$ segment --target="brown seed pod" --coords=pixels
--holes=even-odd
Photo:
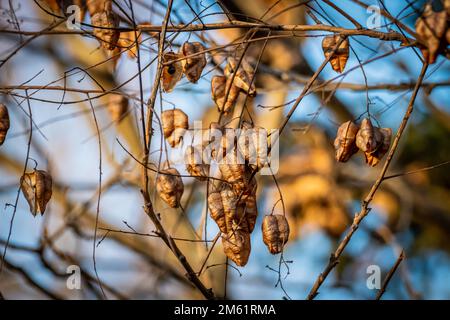
[[[174,88],[177,83],[181,78],[183,73],[183,69],[181,61],[173,61],[175,60],[180,58],[180,55],[171,51],[167,52],[163,55],[163,64],[172,61],[173,62],[163,67],[161,79],[164,92],[171,92]]]
[[[370,153],[365,153],[366,163],[373,167],[376,166],[389,149],[391,141],[392,133],[392,129],[390,128],[374,128],[380,133],[378,134],[382,137],[377,149],[374,152]]]
[[[106,10],[99,12],[95,13],[91,18],[92,25],[94,26],[93,33],[95,37],[99,40],[102,47],[108,50],[114,50],[118,42],[120,36],[120,32],[116,29],[120,26],[119,25],[120,20],[118,15],[111,10]]]
[[[233,84],[251,96],[256,96],[256,89],[254,83],[255,82],[251,80],[254,78],[254,70],[246,60],[247,59],[242,59],[240,66],[237,69],[238,61],[231,57],[226,61],[228,62],[224,70],[226,77],[231,80],[234,77]],[[234,76],[234,72],[236,75]]]
[[[377,149],[382,139],[381,135],[378,129],[373,126],[369,118],[364,118],[361,123],[360,128],[356,136],[356,146],[361,150],[368,153],[372,152]]]
[[[4,143],[6,136],[7,133],[10,127],[10,120],[8,110],[6,106],[6,105],[0,103],[0,146]]]
[[[217,224],[219,228],[222,233],[226,233],[227,231],[225,216],[224,209],[222,201],[222,197],[220,192],[215,190],[211,190],[208,196],[208,206],[210,213],[211,217]]]
[[[128,98],[122,95],[118,94],[111,94],[109,98],[108,106],[108,110],[113,121],[118,123],[121,122],[126,115],[128,111],[128,107],[129,103]]]
[[[44,214],[47,204],[51,198],[52,194],[52,177],[46,171],[42,170],[36,170],[30,173],[25,173],[22,177],[20,183],[23,194],[29,205],[31,212],[35,217],[37,213]]]
[[[267,162],[268,145],[267,138],[267,132],[264,128],[258,127],[254,127],[250,122],[243,121],[240,134],[237,143],[240,152],[243,156],[246,162],[258,170],[265,166]]]
[[[93,16],[97,13],[104,11],[111,11],[112,9],[112,0],[86,0],[86,5],[88,9],[90,15]]]
[[[163,132],[164,136],[172,147],[177,146],[180,142],[185,132],[189,127],[188,120],[188,116],[180,109],[170,109],[172,110],[167,110],[163,112],[161,117]]]
[[[207,179],[209,172],[209,164],[204,163],[201,150],[192,146],[187,146],[185,153],[185,157],[184,157],[186,165],[186,169],[190,175],[196,177],[199,181],[204,181]]]
[[[282,252],[284,246],[287,242],[289,237],[289,225],[287,220],[284,215],[266,215],[263,220],[262,224],[262,228],[263,240],[269,249],[270,253],[275,254]]]
[[[215,102],[217,106],[219,111],[228,114],[233,108],[236,102],[239,95],[240,89],[236,86],[231,84],[231,80],[224,76],[214,76],[211,81],[211,88],[212,98]],[[227,89],[231,85],[229,90],[228,97],[226,97]]]
[[[195,83],[200,79],[202,72],[207,63],[206,58],[205,49],[201,43],[197,42],[189,43],[191,42],[185,42],[180,49],[180,55],[188,58],[182,60],[183,71],[187,78],[190,82]],[[195,56],[190,57],[188,56],[196,54]]]
[[[140,44],[142,40],[141,34],[140,30],[135,33],[134,31],[130,31],[128,32],[122,32],[121,31],[119,40],[118,45],[122,50],[124,49],[128,49],[126,54],[130,57],[129,58],[133,59],[137,57],[137,51],[138,45],[136,44]],[[137,35],[137,40],[136,37],[136,33]]]
[[[431,3],[425,4],[425,9],[423,13],[416,22],[416,31],[422,41],[424,42],[425,46],[419,45],[425,59],[429,64],[433,64],[436,60],[438,54],[444,51],[448,45],[448,41],[446,36],[447,30],[447,20],[448,18],[446,10],[444,10],[437,12],[433,11]]]
[[[349,160],[351,156],[357,152],[358,148],[356,145],[356,136],[359,128],[356,124],[351,121],[347,121],[341,125],[338,129],[336,137],[334,141],[334,146],[336,151],[335,156],[336,160],[340,162],[345,162]]]
[[[254,229],[255,226],[258,213],[257,206],[256,197],[255,192],[251,194],[246,196],[241,197],[243,198],[241,206],[242,206],[243,214],[245,216],[247,223],[249,232],[251,233]]]
[[[236,162],[229,159],[235,158],[233,154],[229,153],[225,158],[224,163],[219,164],[219,169],[222,175],[223,179],[232,184],[233,189],[236,194],[240,194],[244,190],[246,186],[245,164]]]
[[[222,235],[222,241],[224,252],[230,260],[231,259],[237,266],[245,266],[247,263],[250,255],[251,249],[250,233],[242,230],[236,226],[234,230]]]
[[[330,63],[334,71],[341,73],[344,71],[347,61],[349,57],[349,42],[348,38],[342,41],[337,50],[333,53],[333,49],[341,39],[341,35],[333,35],[329,36],[325,36],[322,42],[322,47],[325,57],[328,58],[331,54]]]
[[[180,201],[184,191],[184,187],[183,182],[178,171],[174,168],[170,168],[161,171],[158,176],[156,184],[157,191],[161,199],[165,202],[172,208],[176,208],[180,206]]]

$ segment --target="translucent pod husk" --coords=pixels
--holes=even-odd
[[[9,113],[7,108],[5,104],[0,104],[0,146],[3,144],[6,138],[7,133],[10,127],[10,122]]]
[[[35,217],[37,213],[44,214],[47,204],[51,198],[52,194],[52,178],[50,174],[43,170],[35,170],[35,171],[24,174],[21,179],[20,183],[22,192],[30,207],[30,211]]]
[[[287,220],[284,215],[275,215],[266,215],[263,220],[262,224],[262,228],[263,240],[269,250],[271,254],[277,254],[283,251],[283,246],[287,243],[289,236],[289,225]]]
[[[226,233],[227,231],[224,209],[222,201],[222,197],[220,191],[215,190],[210,192],[208,196],[208,207],[210,212],[211,218],[215,221],[219,228],[222,233]]]
[[[332,35],[324,37],[322,43],[322,47],[324,54],[326,58],[331,57],[329,61],[331,65],[333,70],[341,74],[344,70],[349,56],[349,42],[348,38],[342,41],[341,43],[333,54],[333,49],[342,38],[342,35]]]
[[[203,45],[199,42],[185,42],[180,49],[181,56],[187,57],[182,60],[183,71],[186,77],[190,82],[195,83],[200,79],[203,70],[207,63],[206,58],[205,49]]]
[[[180,55],[174,52],[170,51],[163,54],[163,63],[171,63],[163,66],[162,72],[161,81],[164,92],[172,92],[179,80],[181,79],[183,72],[182,62],[176,59],[180,59]]]
[[[97,13],[100,12],[107,10],[112,10],[112,0],[86,0],[86,5],[88,10],[91,17]]]
[[[251,250],[251,246],[250,235],[247,231],[241,230],[238,226],[234,230],[222,235],[222,243],[224,252],[229,259],[233,261],[236,265],[240,266],[244,266],[247,264],[250,254]]]
[[[118,94],[112,94],[109,96],[108,109],[108,110],[112,120],[115,122],[121,122],[126,115],[129,109],[129,102],[128,98],[122,95]]]
[[[214,76],[211,80],[211,92],[212,98],[216,104],[219,111],[225,114],[230,113],[233,109],[235,105],[240,92],[240,88],[233,84],[231,84],[231,79],[227,79],[227,77],[223,76]],[[228,90],[228,96],[226,95]],[[230,89],[227,88],[230,87]]]
[[[365,155],[366,163],[373,167],[377,165],[389,149],[391,142],[392,133],[392,129],[390,128],[375,128],[379,133],[381,137],[382,137],[377,149],[374,152],[370,153],[365,153]]]
[[[199,149],[189,145],[186,149],[184,159],[185,159],[186,169],[190,175],[196,178],[201,181],[205,181],[209,174],[209,164],[204,163],[202,153]]]
[[[358,148],[356,145],[356,136],[358,132],[359,128],[355,123],[351,121],[347,121],[341,125],[338,129],[336,137],[334,141],[335,153],[335,157],[337,161],[341,162],[345,162],[349,160],[351,156],[357,152]]]
[[[182,197],[184,190],[184,185],[179,173],[177,169],[173,168],[168,168],[170,169],[165,169],[160,172],[157,179],[156,184],[157,191],[161,199],[165,202],[172,208],[176,208],[180,206],[180,201]]]
[[[226,78],[233,81],[233,85],[234,85],[251,96],[256,96],[256,88],[254,84],[254,71],[250,64],[245,60],[247,59],[243,58],[240,65],[238,69],[238,61],[231,57],[226,61],[228,62],[224,70]]]
[[[256,198],[256,194],[252,192],[252,194],[243,196],[240,205],[243,211],[243,214],[246,220],[249,232],[253,232],[255,226],[258,213],[257,206]]]
[[[161,120],[162,122],[162,127],[164,136],[172,147],[177,146],[180,142],[186,130],[189,128],[188,117],[181,109],[171,109],[162,112]]]
[[[248,122],[244,121],[241,127],[241,131],[237,142],[240,152],[243,156],[246,162],[254,168],[258,170],[265,166],[268,161],[267,156],[268,152],[268,148],[267,131],[263,128],[259,127],[255,127]]]
[[[378,145],[381,143],[382,137],[378,129],[374,127],[370,119],[364,118],[361,123],[360,128],[356,136],[356,145],[362,152],[370,153],[377,149]]]
[[[111,10],[104,10],[94,14],[91,18],[91,22],[94,27],[93,32],[94,36],[99,40],[102,47],[108,50],[114,50],[118,42],[120,35],[119,29],[118,31],[120,21],[119,16]]]

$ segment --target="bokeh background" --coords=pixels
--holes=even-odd
[[[160,299],[202,298],[184,277],[182,268],[160,239],[113,231],[152,233],[153,227],[142,208],[143,203],[139,190],[139,166],[119,145],[118,140],[134,155],[140,156],[139,80],[137,61],[123,54],[118,61],[112,61],[91,35],[42,35],[25,45],[0,68],[0,101],[9,106],[11,127],[5,142],[0,148],[0,247],[3,251],[11,223],[19,182],[26,156],[29,133],[28,94],[33,118],[33,133],[28,171],[35,166],[50,171],[54,180],[53,197],[44,216],[33,217],[24,198],[20,195],[13,223],[11,240],[6,257],[7,264],[0,277],[0,290],[7,299],[46,299],[54,297],[69,299],[95,299],[101,297],[95,278],[92,258],[99,172],[98,139],[86,93],[38,88],[47,85],[81,89],[100,90],[99,86],[127,94],[131,100],[131,111],[121,123],[114,123],[106,107],[107,97],[91,99],[101,130],[103,187],[100,205],[96,257],[99,277],[112,290],[106,290],[108,298]],[[248,264],[242,268],[229,267],[225,278],[224,256],[220,243],[214,250],[202,280],[220,296],[226,288],[228,299],[303,299],[322,270],[382,167],[367,167],[360,153],[345,164],[335,162],[332,142],[338,126],[346,120],[364,118],[368,100],[371,113],[382,127],[398,128],[411,94],[411,85],[417,78],[422,64],[412,48],[401,49],[398,42],[385,42],[363,36],[350,38],[351,51],[346,70],[354,69],[332,83],[357,84],[335,90],[317,90],[303,100],[280,140],[280,171],[275,175],[281,189],[291,230],[291,236],[283,255],[285,262],[280,264],[280,256],[272,256],[263,243],[260,228],[262,215],[282,211],[278,191],[271,176],[258,177],[258,222],[252,237],[252,253]],[[366,287],[368,265],[379,265],[384,276],[394,263],[402,247],[407,257],[390,283],[384,299],[450,299],[450,166],[444,165],[437,168],[387,180],[376,195],[368,215],[346,249],[340,263],[323,285],[317,299],[373,299],[377,292]],[[281,106],[298,96],[307,80],[323,60],[321,44],[325,32],[310,32],[267,42],[257,77],[258,96],[246,104],[256,124],[271,129],[281,124],[290,105]],[[424,82],[430,84],[420,92],[413,114],[388,175],[429,167],[450,160],[450,132],[449,63],[442,55],[429,69]],[[156,112],[175,106],[187,112],[192,126],[194,120],[202,120],[205,126],[219,117],[210,93],[210,80],[222,67],[220,58],[242,49],[238,46],[230,46],[211,57],[199,84],[193,85],[183,78],[173,92],[159,95]],[[169,208],[152,192],[156,209],[174,236],[192,238],[186,216],[203,236],[212,240],[218,229],[209,216],[205,229],[206,184],[190,178],[183,178],[185,189],[183,198],[186,214]],[[0,0],[0,58],[4,59],[29,37],[2,31],[17,29],[16,20],[21,31],[40,31],[55,20],[30,0]],[[181,1],[175,1],[170,23],[188,23],[196,19],[193,11],[201,15],[201,23],[226,21],[225,8],[238,19],[259,18],[275,1],[264,0],[246,1]],[[244,35],[242,30],[229,29],[194,33],[168,34],[174,51],[186,40],[202,41],[206,47],[230,43]],[[265,19],[282,24],[315,24],[298,1],[284,0],[275,5]],[[141,48],[142,75],[145,101],[149,96],[155,72],[156,39],[143,33]],[[137,22],[160,25],[167,5],[164,0],[135,0],[133,4]],[[384,1],[391,14],[412,28],[425,1]],[[325,24],[354,28],[350,22],[321,1],[309,1],[312,12]],[[208,253],[204,243],[180,242],[180,247],[197,271]],[[353,1],[332,1],[365,26],[372,13]],[[84,271],[81,290],[66,289],[67,266],[77,264]],[[369,86],[393,84],[392,88],[365,89],[363,73],[357,64],[396,49],[395,53],[363,66]],[[156,120],[151,160],[157,164],[162,153],[160,129]],[[264,41],[251,44],[247,53],[249,59],[258,59]],[[321,82],[337,75],[328,65],[319,77]],[[399,29],[388,20],[382,18],[382,31]],[[48,237],[55,241],[43,250],[38,250]],[[116,4],[128,11],[127,1],[117,0]],[[241,96],[234,115],[241,113],[243,100]],[[365,4],[383,6],[376,0],[364,0]],[[80,70],[88,68],[93,80]]]

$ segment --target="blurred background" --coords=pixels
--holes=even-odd
[[[95,276],[92,251],[95,245],[97,271],[109,299],[198,299],[202,297],[184,276],[185,271],[160,239],[142,234],[151,234],[154,227],[142,208],[139,166],[127,152],[141,158],[139,68],[136,60],[124,53],[117,58],[102,49],[89,33],[35,35],[58,20],[41,9],[50,7],[44,1],[0,0],[0,102],[8,106],[11,123],[5,142],[0,148],[0,247],[3,252],[12,223],[11,237],[0,279],[0,290],[6,299],[97,299],[102,297]],[[266,214],[283,212],[278,189],[271,176],[258,176],[258,221],[251,238],[252,252],[246,267],[225,266],[225,256],[219,241],[207,262],[201,280],[219,296],[235,299],[304,299],[360,207],[360,203],[378,176],[381,166],[368,167],[361,152],[345,164],[334,161],[333,141],[338,127],[344,121],[362,119],[368,109],[381,126],[397,130],[421,67],[417,49],[399,47],[400,43],[359,36],[350,37],[351,52],[344,75],[310,94],[303,100],[280,139],[280,167],[275,176],[280,188],[291,231],[283,256],[270,254],[262,241],[261,219]],[[377,292],[366,287],[367,267],[378,265],[384,278],[403,248],[406,256],[384,295],[385,299],[450,299],[450,165],[442,166],[386,180],[371,204],[371,210],[346,249],[340,262],[321,288],[317,299],[373,299]],[[297,32],[290,36],[252,42],[245,54],[252,61],[261,60],[256,77],[257,96],[244,102],[256,125],[271,129],[279,127],[292,104],[286,104],[299,95],[306,82],[323,61],[321,42],[327,32]],[[429,68],[411,118],[388,173],[399,174],[444,163],[450,160],[449,134],[450,130],[450,63],[441,55]],[[176,0],[168,24],[226,22],[228,18],[282,24],[326,24],[352,29],[354,25],[324,1],[264,0],[242,1]],[[224,29],[198,32],[168,33],[169,47],[176,51],[184,41],[201,41],[206,48],[236,43],[207,55],[208,63],[198,84],[194,85],[183,78],[173,92],[157,94],[156,112],[176,106],[188,114],[190,125],[201,119],[205,127],[220,116],[210,94],[210,79],[223,68],[222,58],[244,49],[239,43],[247,29]],[[185,211],[169,208],[156,195],[152,171],[152,200],[167,229],[174,237],[193,238],[189,223],[206,239],[212,240],[219,229],[207,214],[205,182],[183,177],[185,189],[182,201]],[[27,170],[45,169],[53,176],[53,195],[44,216],[33,217],[22,194],[14,206],[27,153],[30,134],[30,106],[32,113],[33,128]],[[362,3],[383,8],[412,29],[426,1],[347,1],[332,1],[365,27],[373,14]],[[156,67],[157,41],[153,34],[143,33],[140,48],[144,102],[149,98]],[[133,6],[136,22],[161,25],[168,3],[164,0],[135,0]],[[103,89],[122,93],[130,97],[130,111],[121,122],[114,121],[107,107],[108,96],[100,96]],[[197,272],[201,267],[211,243],[179,241],[179,246]],[[99,209],[97,238],[94,244],[99,174],[99,144],[90,102],[94,108],[101,134],[102,160],[102,190]],[[151,155],[153,164],[165,159],[159,124],[155,118]],[[80,290],[69,290],[66,285],[69,265],[81,266],[82,282]],[[339,76],[327,65],[317,81],[323,82]],[[399,30],[389,19],[381,16],[381,31]],[[128,1],[116,0],[113,7],[131,13]],[[242,112],[245,96],[241,95],[231,119]],[[359,63],[393,52],[360,68]],[[67,30],[64,23],[55,30]],[[186,175],[182,165],[176,168]],[[268,36],[261,31],[256,36]]]

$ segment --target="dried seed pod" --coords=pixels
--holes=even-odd
[[[250,234],[247,232],[240,229],[237,227],[231,231],[226,234],[222,234],[222,241],[224,252],[230,260],[231,259],[237,266],[245,266],[247,263],[250,255],[251,249]]]
[[[422,15],[416,22],[416,31],[425,45],[425,48],[422,44],[420,47],[426,61],[430,64],[434,63],[436,61],[437,55],[445,50],[448,44],[448,40],[446,39],[447,23],[447,18],[448,18],[446,10],[438,12],[433,11],[432,5],[429,3],[425,5],[425,9]]]
[[[242,154],[246,162],[253,166],[257,169],[259,169],[265,166],[267,162],[268,145],[267,138],[267,131],[263,128],[259,127],[255,127],[251,124],[249,122],[243,121],[240,134],[237,143],[238,144],[240,153]]]
[[[118,45],[123,49],[128,49],[127,51],[127,55],[132,59],[136,58],[137,56],[137,50],[138,46],[137,43],[141,43],[142,39],[140,30],[135,33],[135,31],[131,31],[127,32],[121,32],[120,34],[119,43]],[[136,37],[137,34],[137,39]]]
[[[370,153],[365,153],[366,163],[373,167],[376,166],[389,149],[391,141],[392,133],[392,129],[390,128],[375,128],[379,133],[382,138],[377,148],[374,152]]]
[[[255,226],[258,213],[257,206],[256,197],[255,193],[253,193],[247,196],[243,196],[242,207],[244,216],[245,216],[248,227],[249,232],[251,233],[254,229]]]
[[[111,10],[103,10],[105,11],[98,12],[91,17],[91,22],[94,27],[93,32],[94,36],[99,40],[103,48],[110,50],[114,50],[118,42],[120,36],[120,32],[116,29],[119,27],[120,20],[118,15]]]
[[[180,49],[180,54],[186,58],[182,60],[183,71],[189,81],[193,83],[197,82],[201,76],[203,70],[206,65],[206,54],[204,53],[205,49],[201,43],[197,42],[189,43],[191,42],[185,42]],[[196,54],[195,56],[189,57],[189,56]]]
[[[86,5],[88,9],[90,15],[93,16],[97,13],[104,11],[111,11],[112,9],[112,0],[86,0]]]
[[[156,184],[157,191],[161,199],[169,205],[170,207],[175,208],[179,207],[181,198],[184,191],[184,187],[183,182],[178,171],[174,168],[170,168],[161,171],[158,176]]]
[[[228,153],[225,157],[223,161],[219,165],[219,169],[224,180],[232,184],[234,190],[236,194],[240,194],[245,188],[246,184],[245,177],[246,177],[245,172],[245,165],[243,161],[237,161],[238,156],[235,155],[235,153]]]
[[[339,46],[333,54],[333,49],[339,42],[342,39],[340,35],[333,35],[329,36],[325,36],[322,42],[322,47],[325,57],[328,58],[331,54],[330,63],[334,71],[341,73],[344,71],[347,61],[349,57],[349,42],[348,38],[342,41]]]
[[[31,212],[35,217],[37,213],[44,214],[47,204],[51,198],[52,194],[52,179],[50,175],[46,171],[42,170],[36,170],[30,173],[25,173],[22,177],[20,183],[23,194],[29,205]]]
[[[118,94],[111,94],[109,98],[108,106],[108,110],[110,114],[113,121],[118,123],[123,120],[123,119],[126,115],[128,111],[128,107],[129,103],[128,98],[122,95]]]
[[[4,143],[6,136],[7,133],[10,127],[10,122],[8,110],[6,106],[6,105],[0,103],[0,146]]]
[[[163,112],[161,117],[162,123],[163,132],[164,136],[172,147],[177,146],[180,142],[185,132],[189,128],[188,121],[188,116],[180,109],[170,109],[172,110],[167,110]]]
[[[180,55],[171,51],[164,54],[163,57],[163,63],[171,62],[170,64],[164,65],[162,72],[161,81],[162,81],[162,85],[164,92],[171,92],[174,88],[177,83],[181,78],[183,73],[183,69],[181,61],[173,61],[180,58]]]
[[[335,156],[336,160],[340,162],[345,162],[349,160],[351,156],[357,152],[358,148],[356,145],[356,136],[359,128],[356,124],[351,121],[347,121],[341,125],[338,129],[336,137],[334,141],[334,146],[336,151]]]
[[[256,89],[254,83],[255,82],[251,80],[254,78],[254,70],[246,60],[247,59],[242,59],[240,66],[237,68],[238,61],[231,57],[226,61],[228,62],[224,70],[226,77],[231,80],[234,77],[233,84],[251,96],[256,96]],[[236,75],[234,76],[234,72]]]
[[[228,114],[233,108],[236,102],[240,92],[240,88],[231,83],[231,79],[227,79],[227,77],[223,76],[214,76],[211,81],[211,88],[212,98],[215,102],[217,106],[219,111]],[[226,96],[228,88],[228,86],[231,86],[228,92],[228,96]]]
[[[262,224],[262,228],[263,240],[272,254],[277,254],[282,252],[284,246],[288,240],[289,236],[289,225],[287,220],[284,215],[266,215],[263,220]]]
[[[211,217],[217,224],[219,228],[222,233],[226,233],[227,232],[225,216],[224,209],[222,201],[222,197],[220,192],[215,190],[210,192],[208,196],[208,206],[210,213]]]
[[[364,152],[370,153],[377,149],[378,146],[381,142],[382,138],[378,129],[376,131],[369,118],[364,118],[361,123],[360,128],[356,136],[356,146]]]
[[[209,164],[204,163],[201,151],[196,148],[192,146],[187,146],[185,153],[185,158],[186,168],[190,175],[195,177],[199,180],[204,182],[207,178],[209,173]]]

